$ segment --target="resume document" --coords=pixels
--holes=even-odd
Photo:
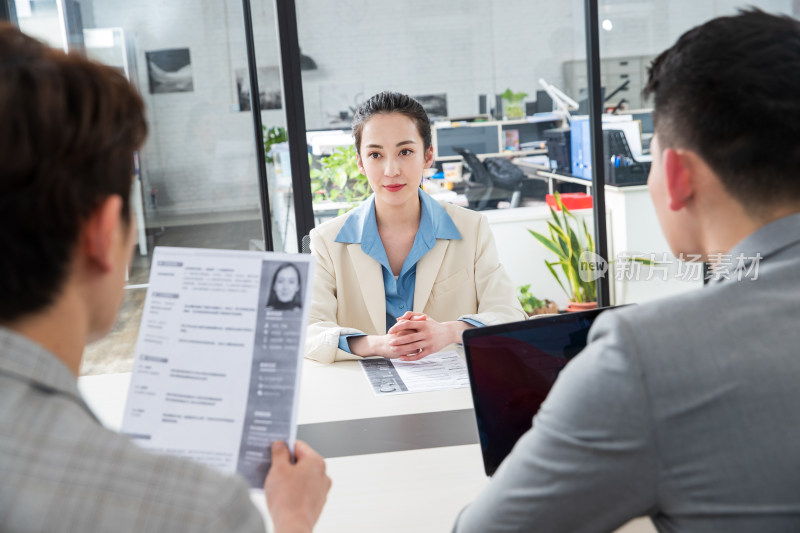
[[[302,352],[310,305],[314,263],[311,255],[159,247],[154,250],[148,291],[138,338],[132,378],[121,430],[145,449],[193,459],[228,473],[238,472],[255,488],[262,488],[270,462],[269,447],[274,440],[284,440],[293,449],[297,426],[296,420]]]

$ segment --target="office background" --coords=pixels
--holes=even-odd
[[[110,362],[131,353],[153,245],[159,244],[248,249],[264,247],[264,226],[271,231],[274,250],[297,252],[294,187],[285,164],[279,173],[272,164],[266,173],[270,199],[268,224],[262,224],[258,164],[252,117],[247,100],[249,77],[243,5],[250,7],[255,58],[263,91],[261,121],[267,127],[287,125],[275,0],[171,1],[144,0],[133,3],[120,0],[0,0],[0,14],[17,22],[22,29],[59,47],[86,48],[88,54],[124,69],[142,92],[148,107],[150,137],[139,155],[140,169],[139,206],[142,246],[133,268],[120,323],[106,342],[94,349],[107,362],[85,368],[87,373],[126,370]],[[387,88],[417,96],[445,95],[448,116],[475,115],[479,110],[479,95],[497,95],[507,88],[528,93],[533,100],[540,77],[578,99],[580,81],[574,79],[586,59],[585,17],[583,0],[433,1],[411,0],[407,2],[296,0],[293,4],[301,56],[303,104],[306,130],[346,128],[352,108],[362,99]],[[749,3],[733,0],[600,0],[600,59],[643,58],[639,68],[692,26],[751,4],[768,11],[800,16],[799,0],[762,0]],[[534,245],[518,247],[524,236],[498,240],[501,257],[512,258],[515,282],[529,282],[540,297],[562,298],[544,270]],[[494,225],[501,233],[513,214],[495,215]],[[639,232],[652,233],[654,241],[662,245],[657,227],[649,226]],[[613,72],[602,72],[608,90],[614,89]],[[627,94],[638,93],[642,85],[632,80]],[[665,293],[656,291],[640,298],[658,297]]]

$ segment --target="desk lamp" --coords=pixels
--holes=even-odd
[[[549,84],[541,77],[538,81],[545,91],[553,101],[557,109],[557,113],[561,114],[568,123],[571,122],[570,110],[576,110],[580,107],[577,102],[568,96],[559,89],[554,86]]]

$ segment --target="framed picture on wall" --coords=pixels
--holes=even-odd
[[[145,52],[148,71],[149,89],[151,94],[182,92],[193,92],[193,79],[190,52],[188,48],[179,48]]]
[[[282,109],[282,87],[279,66],[270,66],[268,67],[258,67],[257,70],[260,106],[262,110],[277,109]],[[247,111],[251,110],[250,96],[250,83],[247,68],[235,69],[235,74],[240,111]]]
[[[432,121],[446,117],[448,115],[447,110],[447,97],[446,93],[441,93],[439,94],[429,94],[414,96],[414,97],[424,108]]]
[[[349,129],[356,109],[364,99],[364,84],[359,82],[351,82],[349,83],[333,83],[320,86],[320,106],[321,112],[319,124],[308,126],[323,129]]]

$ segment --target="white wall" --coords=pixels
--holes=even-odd
[[[614,57],[658,54],[670,46],[686,31],[715,17],[734,14],[740,8],[755,5],[764,11],[793,14],[793,0],[695,0],[643,1],[606,0],[599,3],[599,17],[601,21],[606,18],[612,21],[613,27],[612,31],[600,31],[601,57]]]
[[[50,46],[61,49],[66,49],[66,35],[58,8],[55,0],[37,2],[34,6],[30,1],[19,3],[16,9],[19,28],[28,35],[44,41]]]
[[[150,135],[141,156],[145,195],[148,199],[151,187],[158,187],[159,215],[177,215],[237,210],[258,209],[258,188],[252,120],[250,112],[239,112],[234,71],[246,67],[246,52],[240,3],[233,0],[178,0],[167,2],[148,0],[132,3],[120,0],[98,0],[90,6],[97,27],[122,26],[133,43],[138,66],[136,79],[147,104]],[[149,94],[145,52],[170,48],[190,48],[194,88],[192,92]],[[254,5],[256,40],[260,66],[277,65],[279,61],[271,3],[268,9]],[[282,110],[263,112],[264,125],[285,125],[285,119]],[[154,213],[148,201],[147,210],[151,218]]]
[[[327,127],[330,123],[326,114],[326,91],[338,89],[360,91],[360,101],[382,90],[393,89],[413,95],[447,93],[449,115],[474,114],[478,112],[478,94],[495,94],[509,88],[535,95],[538,77],[544,77],[558,85],[561,81],[561,62],[573,58],[572,39],[574,31],[571,4],[564,2],[552,2],[463,0],[459,2],[419,0],[391,2],[299,0],[297,6],[300,41],[303,53],[313,57],[319,67],[318,71],[304,73],[304,96],[306,100],[306,118],[309,129]]]
[[[413,94],[447,93],[450,114],[470,114],[478,112],[478,94],[502,92],[506,87],[534,94],[539,76],[561,85],[561,62],[573,58],[572,42],[582,31],[582,23],[573,28],[571,4],[560,2],[531,3],[524,0],[501,2],[470,0],[459,2],[412,0],[406,3],[355,1],[343,2],[299,0],[297,7],[302,53],[312,56],[320,68],[303,73],[308,128],[326,127],[322,105],[326,94],[360,88],[360,100],[388,87]],[[210,0],[142,0],[134,4],[121,0],[98,0],[82,4],[87,18],[98,27],[123,27],[133,42],[138,66],[137,79],[147,103],[150,135],[142,154],[143,180],[146,198],[152,186],[158,188],[159,215],[176,215],[258,208],[257,176],[250,113],[238,112],[234,71],[247,65],[240,3],[235,0],[218,1]],[[145,52],[170,48],[190,48],[194,83],[194,92],[149,95]],[[253,3],[254,32],[259,66],[279,65],[273,3],[265,0]],[[264,125],[285,125],[283,110],[263,112]],[[148,201],[148,214],[154,215]]]
[[[534,94],[540,77],[563,88],[563,61],[585,58],[583,0],[562,1],[410,0],[399,2],[368,0],[297,0],[297,11],[301,50],[315,60],[319,69],[303,72],[307,125],[311,130],[329,124],[326,113],[336,109],[334,94],[351,95],[344,107],[384,89],[393,89],[413,94],[446,93],[451,116],[478,112],[478,94],[503,92],[507,87]],[[145,198],[152,187],[157,187],[160,216],[257,209],[258,205],[257,170],[250,112],[239,112],[234,71],[247,66],[241,8],[239,0],[83,0],[84,21],[93,21],[96,27],[122,27],[133,40],[138,68],[137,79],[149,108],[150,136],[142,155]],[[610,1],[601,2],[601,17],[613,20],[615,30],[601,33],[602,57],[655,54],[666,48],[685,30],[718,14],[731,13],[741,2],[732,0]],[[150,95],[148,89],[145,52],[171,48],[190,48],[194,82],[193,92]],[[273,0],[253,1],[254,32],[259,66],[279,65]],[[792,12],[792,0],[762,0],[756,4],[770,11]],[[263,113],[263,123],[268,126],[286,124],[282,109]],[[148,215],[154,215],[148,201]]]

